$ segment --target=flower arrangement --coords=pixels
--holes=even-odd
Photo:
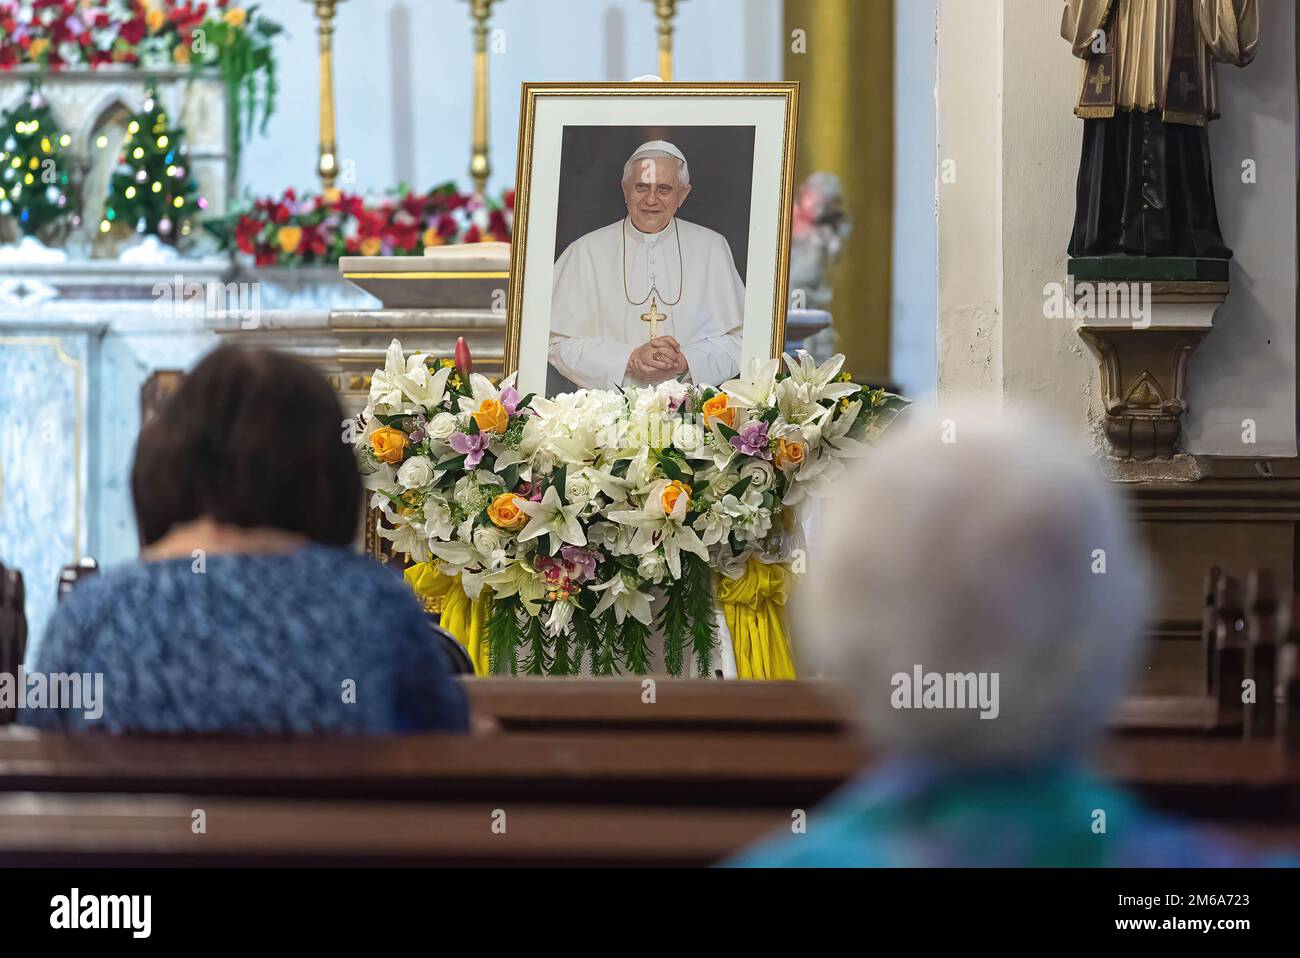
[[[379,535],[417,563],[434,562],[441,575],[455,577],[470,600],[489,597],[485,641],[490,672],[576,675],[586,662],[594,675],[651,668],[650,630],[662,632],[664,665],[671,674],[682,675],[688,647],[700,669],[707,668],[717,642],[713,572],[736,580],[755,562],[797,567],[802,553],[798,505],[819,492],[892,421],[907,402],[883,390],[861,387],[841,372],[842,355],[818,366],[807,353],[752,364],[748,373],[719,387],[668,381],[653,387],[580,391],[551,398],[519,394],[512,376],[498,385],[473,370],[461,342],[455,360],[406,355],[394,339],[383,368],[374,373],[367,405],[356,421],[356,452],[373,507],[382,512]]]
[[[282,30],[279,24],[260,14],[256,5],[244,7],[231,0],[0,0],[0,70],[28,64],[51,70],[85,66],[119,65],[153,67],[173,64],[195,68],[216,67],[224,80],[231,107],[231,161],[237,166],[243,137],[260,119],[262,130],[274,110],[277,71],[271,42]]]
[[[420,256],[426,246],[510,240],[513,216],[514,191],[507,191],[499,203],[462,193],[450,182],[423,193],[401,190],[375,201],[353,194],[299,196],[289,189],[278,199],[258,199],[248,210],[204,223],[225,247],[252,256],[258,266],[282,265],[287,266],[336,263],[342,255]]]

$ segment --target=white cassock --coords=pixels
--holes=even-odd
[[[739,375],[745,292],[726,239],[716,231],[679,219],[657,234],[643,234],[626,219],[584,235],[570,245],[556,263],[552,305],[549,363],[576,386],[595,389],[644,384],[625,374],[630,353],[650,340],[650,324],[639,318],[650,311],[649,291],[658,288],[657,307],[668,319],[658,324],[658,333],[675,337],[688,363],[690,379],[697,383],[717,385]],[[626,233],[626,267],[622,263]],[[678,233],[682,249],[679,261]]]

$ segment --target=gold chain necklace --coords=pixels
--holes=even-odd
[[[639,307],[650,301],[651,297],[657,294],[659,299],[663,298],[657,289],[657,284],[651,284],[651,288],[646,297],[639,302],[631,300],[627,284],[626,228],[630,215],[622,222],[622,251],[623,281],[625,298],[629,304]],[[680,303],[684,289],[684,268],[678,223],[674,215],[673,221],[679,256],[679,295],[673,302],[663,301],[662,306],[674,306]]]

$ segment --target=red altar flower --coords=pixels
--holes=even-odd
[[[300,196],[289,188],[281,196],[256,199],[249,210],[225,220],[230,226],[214,228],[227,247],[252,257],[258,265],[290,265],[336,262],[340,255],[421,255],[426,245],[480,242],[486,240],[510,240],[510,210],[459,192],[448,183],[424,194],[412,191],[368,201],[357,194],[339,193],[328,199],[322,195]],[[476,223],[486,211],[486,230]]]

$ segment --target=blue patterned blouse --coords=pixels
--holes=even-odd
[[[131,564],[82,582],[58,608],[26,669],[46,673],[103,673],[103,716],[88,721],[83,710],[23,709],[19,720],[30,726],[116,732],[365,733],[424,730],[465,731],[469,722],[464,689],[452,678],[422,608],[400,578],[366,557],[342,548],[311,545],[288,554],[208,555],[205,572],[194,571],[190,558]]]

